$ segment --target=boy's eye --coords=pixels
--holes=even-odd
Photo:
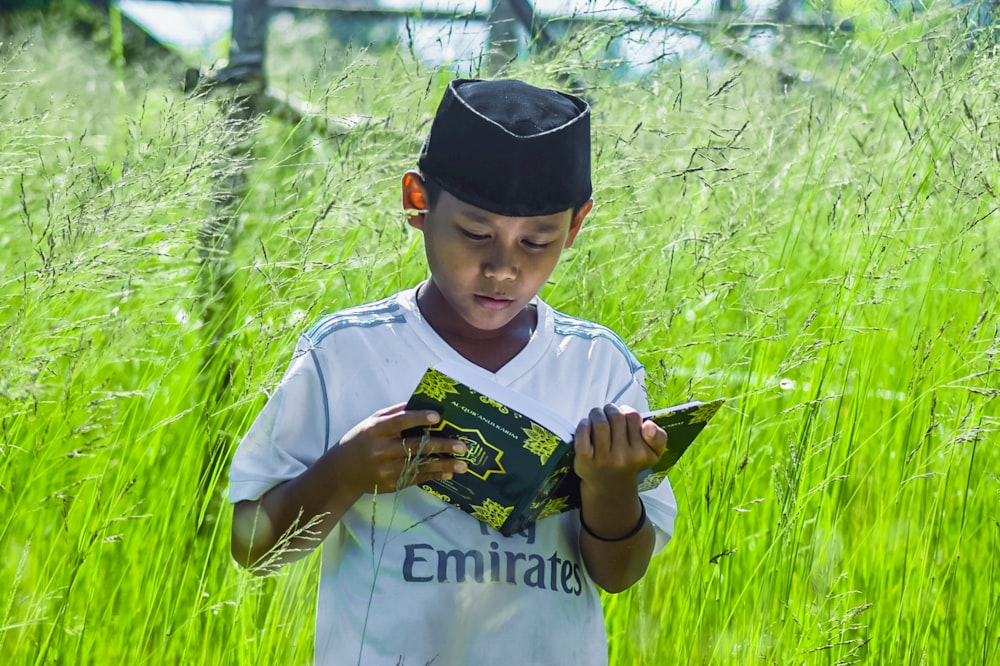
[[[537,241],[523,240],[524,245],[532,249],[543,249],[547,247],[552,243],[548,242],[541,242]]]
[[[490,237],[486,234],[481,234],[475,233],[465,229],[461,229],[462,233],[468,238],[472,240],[485,240]]]

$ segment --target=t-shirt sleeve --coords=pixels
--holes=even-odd
[[[655,529],[656,539],[654,552],[658,552],[671,540],[674,529],[674,525],[678,510],[676,500],[668,478],[664,478],[660,484],[655,488],[641,492],[640,496],[646,509],[648,519]],[[614,402],[620,405],[627,405],[644,412],[649,410],[648,399],[645,386],[645,372],[641,367],[633,373],[630,382]]]
[[[237,448],[230,470],[230,501],[255,500],[272,488],[303,473],[326,450],[328,443],[328,407],[323,378],[314,353],[303,340],[297,347],[292,361],[282,380],[257,417]]]

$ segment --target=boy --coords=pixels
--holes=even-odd
[[[419,285],[378,302],[327,315],[301,338],[289,370],[236,452],[231,473],[231,499],[235,504],[232,539],[233,555],[242,566],[272,568],[323,543],[316,640],[316,664],[464,665],[511,664],[607,664],[607,647],[598,587],[615,593],[642,577],[653,552],[669,540],[677,508],[668,482],[639,496],[635,486],[639,472],[658,460],[666,445],[666,434],[625,404],[647,410],[643,368],[616,335],[603,327],[555,312],[537,296],[591,209],[589,105],[579,98],[515,81],[452,81],[439,107],[415,170],[402,176],[403,203],[413,227],[422,232],[431,277]],[[404,403],[427,368],[445,359],[458,360],[498,382],[538,399],[579,425],[575,434],[575,470],[580,477],[583,508],[541,520],[526,532],[508,538],[413,485],[466,472],[462,442],[433,438],[419,453],[416,475],[403,475],[418,453],[419,440],[401,432],[437,421],[437,414],[404,410]]]

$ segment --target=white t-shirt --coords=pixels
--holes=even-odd
[[[421,666],[568,664],[579,666],[607,664],[606,636],[598,590],[588,575],[579,552],[579,516],[577,510],[544,519],[522,534],[505,537],[460,510],[413,486],[396,493],[363,496],[343,517],[323,543],[314,657],[318,665],[361,664]],[[427,368],[445,359],[460,362],[497,382],[539,400],[574,424],[593,408],[611,402],[648,410],[643,368],[618,337],[607,328],[559,313],[537,298],[538,326],[524,350],[494,374],[463,359],[425,321],[416,305],[416,287],[380,301],[327,315],[301,337],[290,368],[237,450],[231,468],[230,501],[254,500],[279,483],[299,476],[350,429],[377,410],[407,400]],[[658,550],[670,539],[677,508],[668,480],[642,495],[650,522],[656,527]]]

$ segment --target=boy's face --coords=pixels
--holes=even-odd
[[[497,214],[461,201],[446,191],[442,191],[434,208],[410,217],[410,224],[423,232],[425,250],[431,274],[430,288],[438,292],[442,306],[434,315],[466,335],[498,332],[520,315],[549,278],[557,264],[563,249],[571,246],[591,205],[590,201],[574,216],[571,210],[550,215],[527,217],[510,217]],[[419,174],[411,171],[403,177],[403,205],[408,210],[425,210],[427,206],[423,182]]]

